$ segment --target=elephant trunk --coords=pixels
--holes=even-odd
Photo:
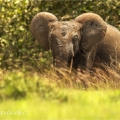
[[[60,61],[59,57],[57,60],[57,58],[53,60],[54,64],[54,70],[57,71],[65,71],[71,73],[72,68],[73,64],[73,59],[72,57],[69,61],[69,65],[68,63],[68,59],[64,60],[66,59],[63,60],[62,58]]]
[[[73,49],[73,45],[72,45],[69,43],[68,43],[63,46],[59,46],[59,53],[53,57],[53,62],[55,70],[59,70],[57,71],[61,70],[68,71],[70,73],[72,68],[73,62],[73,58],[74,54]]]
[[[67,62],[68,61],[59,56],[55,56],[57,57],[53,58],[53,66],[55,73],[56,71],[58,75],[62,75],[60,74],[64,75],[62,74],[65,73],[67,70],[68,72]]]

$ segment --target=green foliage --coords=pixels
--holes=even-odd
[[[79,1],[75,0],[71,1],[67,0],[63,1],[64,0],[53,0],[55,1],[49,0],[50,1],[42,0],[0,0],[0,66],[1,68],[8,69],[17,68],[25,65],[31,69],[30,67],[38,69],[36,70],[41,70],[41,68],[49,66],[51,62],[51,57],[50,53],[44,53],[38,43],[38,42],[33,39],[29,30],[29,26],[32,19],[35,14],[42,11],[47,11],[52,13],[56,15],[59,19],[60,20],[66,20],[73,19],[77,16],[85,12],[94,12],[100,15],[104,18],[104,20],[113,25],[119,28],[120,28],[120,11],[119,7],[120,5],[120,1],[118,0],[105,0],[107,1],[101,0],[81,0]]]
[[[67,99],[66,95],[65,95],[58,90],[61,90],[57,88],[57,84],[53,83],[50,83],[50,81],[42,76],[35,73],[31,74],[31,72],[26,72],[23,70],[21,71],[12,71],[5,72],[4,77],[2,74],[2,78],[0,80],[0,99],[10,99],[8,98],[19,99],[29,97],[37,96],[43,99],[51,100],[66,101]]]
[[[0,56],[0,66],[3,68],[11,69],[12,68],[18,68],[18,67],[23,65],[24,63],[27,64],[27,63],[34,67],[34,66],[39,65],[39,62],[44,63],[45,63],[44,56],[46,57],[46,54],[39,54],[41,50],[39,44],[34,41],[31,36],[29,30],[29,25],[32,18],[34,14],[38,13],[38,9],[39,8],[35,7],[34,1],[33,3],[27,0],[20,0],[22,1],[16,0],[7,0],[5,1],[0,1],[0,6],[1,4],[0,11],[0,51],[1,51]],[[49,57],[48,53],[47,56]],[[40,59],[37,58],[39,57]],[[35,64],[36,63],[38,64]]]

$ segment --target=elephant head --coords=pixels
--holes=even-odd
[[[53,63],[54,67],[59,68],[68,68],[69,65],[70,70],[72,65],[73,60],[73,56],[79,51],[79,45],[81,38],[81,32],[82,24],[74,20],[68,21],[58,21],[56,17],[53,14],[45,12],[41,12],[34,16],[31,22],[30,26],[30,30],[33,35],[40,43],[40,44],[44,50],[49,50],[49,48],[51,49],[53,58]]]
[[[31,22],[30,28],[31,32],[36,39],[40,42],[40,44],[44,50],[49,50],[49,48],[51,49],[53,57],[53,63],[55,67],[60,68],[66,68],[68,65],[71,70],[71,68],[73,61],[74,63],[73,58],[76,54],[81,53],[86,57],[86,67],[90,68],[90,65],[92,65],[88,63],[94,61],[95,52],[95,48],[96,44],[102,40],[104,38],[106,30],[106,25],[102,18],[98,15],[93,13],[86,13],[79,16],[74,19],[76,20],[66,21],[58,21],[58,19],[53,14],[45,12],[41,12],[34,16]]]

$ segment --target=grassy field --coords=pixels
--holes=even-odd
[[[69,80],[68,76],[64,76],[64,78],[60,78],[51,72],[49,71],[44,74],[40,74],[32,72],[18,71],[6,71],[8,72],[1,71],[0,74],[0,120],[79,120],[119,120],[120,118],[120,92],[119,85],[114,84],[113,81],[109,82],[109,81],[106,82],[101,76],[101,82],[95,82],[96,80],[94,77],[90,77],[88,81],[82,79],[88,76],[84,75],[86,76],[79,75],[81,79],[82,82],[78,81],[78,80],[77,76],[72,75]],[[72,76],[76,77],[72,79]],[[112,86],[118,86],[117,88]],[[94,80],[92,81],[91,82],[91,78]]]
[[[63,91],[66,96],[66,100],[63,101],[59,101],[55,100],[50,101],[36,97],[29,99],[15,100],[17,101],[12,100],[4,101],[0,102],[0,119],[3,120],[54,120],[79,120],[119,120],[120,118],[120,92],[119,90],[111,91],[113,90],[105,91],[86,91],[72,90],[68,90],[68,89]]]

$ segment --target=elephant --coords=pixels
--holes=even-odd
[[[74,20],[66,21],[58,21],[57,17],[51,13],[45,12],[41,12],[37,14],[33,17],[33,18],[30,25],[30,30],[35,39],[37,39],[40,43],[40,44],[45,51],[51,50],[53,58],[53,65],[55,69],[63,69],[61,68],[71,71],[73,62],[73,58],[75,55],[79,50],[79,44],[81,39],[82,25]]]
[[[45,12],[41,12],[37,14],[33,17],[33,18],[30,25],[30,30],[34,38],[38,40],[40,44],[45,51],[51,50],[53,58],[53,64],[56,70],[57,68],[62,68],[69,69],[70,72],[72,68],[72,67],[76,69],[77,69],[79,65],[83,65],[86,71],[87,70],[91,70],[93,66],[95,60],[99,59],[104,62],[108,64],[110,64],[111,60],[110,61],[111,58],[116,59],[116,56],[119,56],[119,39],[120,34],[118,30],[105,22],[100,16],[94,13],[84,13],[80,15],[74,19],[69,21],[58,21],[57,17],[51,13]]]

